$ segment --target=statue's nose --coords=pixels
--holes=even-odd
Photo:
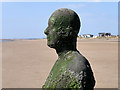
[[[47,35],[48,35],[48,31],[47,29],[43,32]]]

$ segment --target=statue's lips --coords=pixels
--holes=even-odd
[[[51,45],[47,45],[52,48],[53,46],[54,48],[54,44],[49,44]]]

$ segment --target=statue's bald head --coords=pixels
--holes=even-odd
[[[49,38],[49,34],[51,31],[55,31],[57,32],[56,35],[57,35],[61,38],[76,38],[80,28],[80,20],[78,16],[73,10],[64,8],[63,8],[56,10],[51,16],[49,19],[48,26],[46,30],[45,29],[45,34],[48,35],[48,40]],[[50,36],[50,38],[56,38],[51,36]]]
[[[62,8],[63,9],[59,9],[54,12],[51,16],[49,20],[52,21],[53,19],[54,24],[58,29],[58,33],[60,31],[62,33],[66,33],[66,35],[70,33],[71,31],[71,34],[77,36],[78,32],[79,32],[80,24],[80,20],[78,16],[74,11],[70,9]]]

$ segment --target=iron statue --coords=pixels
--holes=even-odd
[[[64,8],[63,8],[56,10],[51,16],[48,22],[48,26],[44,32],[47,36],[47,44],[50,48],[54,48],[56,51],[58,55],[58,58],[55,63],[48,77],[47,78],[45,83],[42,88],[48,88],[53,90],[57,88],[70,88],[82,90],[93,90],[95,85],[95,81],[93,73],[90,65],[87,59],[76,49],[76,45],[78,33],[80,28],[81,24],[79,17],[77,14],[77,13],[70,9]]]

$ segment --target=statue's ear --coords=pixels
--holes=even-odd
[[[73,28],[69,26],[66,28],[67,34],[66,32],[66,36],[71,36],[72,34],[72,30]]]
[[[73,28],[70,26],[69,25],[66,29],[66,31],[71,31]]]
[[[72,30],[73,28],[69,26],[66,28],[58,28],[59,30],[58,34],[59,32],[59,36],[62,36],[63,38],[66,37],[70,37],[68,36],[72,35]]]

